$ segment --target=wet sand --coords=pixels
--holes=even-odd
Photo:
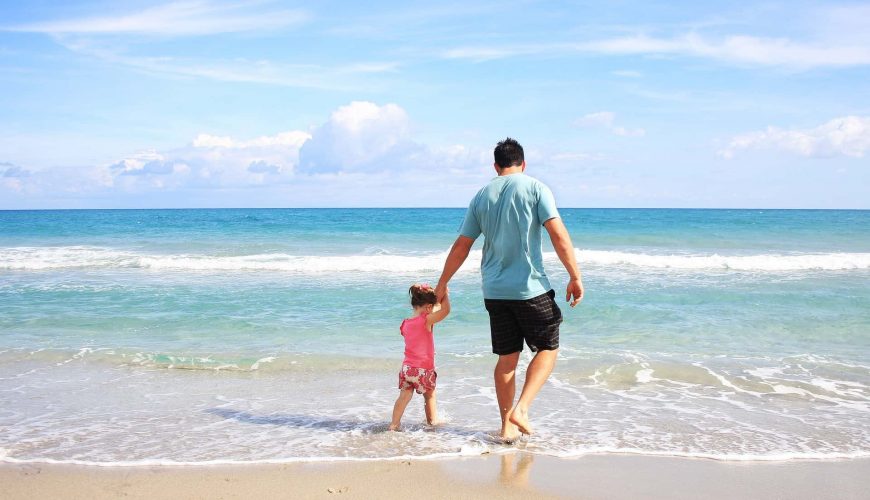
[[[108,467],[49,464],[0,464],[0,499],[60,498],[81,499],[146,498],[151,499],[240,498],[412,498],[419,499],[474,498],[705,499],[761,498],[816,499],[864,499],[870,489],[870,458],[838,461],[730,462],[696,459],[623,455],[595,455],[572,459],[564,459],[519,452],[489,456],[436,460],[409,460],[248,465]]]

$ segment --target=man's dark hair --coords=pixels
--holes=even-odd
[[[514,139],[509,137],[504,140],[499,142],[494,150],[494,156],[495,162],[501,169],[512,167],[521,166],[524,160],[524,152],[522,146]]]

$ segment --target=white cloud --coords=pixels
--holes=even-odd
[[[234,148],[238,149],[258,147],[287,146],[297,148],[301,147],[303,143],[312,137],[309,133],[301,131],[291,131],[287,132],[283,132],[273,136],[266,136],[244,141],[236,140],[230,137],[224,136],[215,136],[207,134],[199,134],[193,141],[192,145],[197,148]]]
[[[310,16],[305,11],[271,8],[268,2],[250,2],[220,3],[208,1],[186,1],[169,3],[123,15],[89,17],[2,27],[0,31],[34,32],[51,35],[54,41],[75,53],[156,76],[207,79],[216,81],[337,90],[356,90],[376,87],[382,83],[375,80],[379,74],[395,72],[400,65],[394,61],[354,61],[343,64],[298,64],[255,58],[183,57],[146,54],[142,49],[130,50],[131,46],[151,42],[150,36],[162,37],[212,35],[243,32],[250,34],[289,28],[306,22]]]
[[[518,44],[493,47],[461,47],[448,50],[442,53],[442,57],[450,59],[468,59],[476,62],[513,57],[544,54],[560,54],[581,53],[597,55],[672,55],[705,58],[738,65],[776,66],[802,70],[823,67],[838,67],[861,66],[870,64],[870,47],[865,43],[829,41],[801,42],[789,39],[738,35],[719,37],[708,37],[693,32],[673,37],[654,37],[642,34],[571,43],[533,44]]]
[[[273,30],[301,24],[309,18],[308,14],[300,10],[265,10],[261,9],[257,12],[250,12],[251,2],[225,4],[206,1],[172,2],[131,13],[111,16],[97,16],[33,23],[5,28],[9,31],[34,32],[53,34],[128,34],[169,36],[196,35]]]
[[[151,190],[174,190],[188,188],[212,189],[243,188],[271,184],[289,183],[292,179],[294,167],[298,161],[299,148],[312,136],[304,131],[288,131],[269,136],[264,136],[251,139],[241,139],[204,133],[198,134],[188,146],[166,151],[147,151],[130,155],[110,165],[97,168],[107,177],[109,185],[116,189],[128,192],[145,192]]]
[[[241,189],[304,183],[316,178],[320,182],[339,182],[333,176],[345,177],[352,174],[370,174],[374,172],[410,172],[431,160],[428,149],[410,140],[411,126],[406,112],[396,104],[379,105],[369,102],[353,102],[335,110],[324,124],[310,132],[294,130],[252,138],[242,138],[210,133],[200,133],[186,146],[164,151],[144,151],[129,155],[109,164],[90,168],[90,173],[77,179],[73,175],[68,184],[81,192],[108,190],[136,194],[187,189]],[[458,146],[443,152],[444,168],[465,166],[474,158],[470,150]],[[50,169],[33,180],[35,185],[57,189],[46,181]],[[63,173],[68,176],[73,172],[68,170]],[[89,183],[79,182],[87,177]]]
[[[481,62],[524,55],[532,55],[547,52],[556,48],[556,46],[536,45],[516,45],[501,47],[462,47],[446,50],[440,55],[444,58],[449,59],[467,59],[477,62]]]
[[[718,152],[720,156],[730,159],[739,151],[754,149],[768,149],[781,150],[807,157],[823,157],[844,156],[861,158],[870,147],[870,117],[852,116],[845,116],[833,119],[815,128],[802,130],[787,130],[771,126],[762,131],[757,131],[733,137],[727,147]]]
[[[282,185],[316,183],[347,185],[348,176],[387,172],[394,178],[431,166],[431,162],[441,160],[437,167],[461,169],[475,160],[473,150],[459,146],[431,150],[411,140],[411,124],[406,112],[396,104],[379,105],[371,102],[353,102],[335,110],[324,124],[310,132],[293,130],[252,138],[242,138],[205,132],[196,135],[188,145],[169,150],[136,152],[106,164],[80,168],[47,168],[25,177],[24,171],[9,163],[0,165],[0,186],[11,192],[99,194],[114,193],[145,195],[192,189],[211,190],[262,188],[275,189]],[[380,179],[389,186],[389,176]]]
[[[718,41],[708,41],[697,35],[688,35],[675,42],[675,52],[721,60],[732,63],[769,66],[782,66],[800,69],[819,67],[841,67],[865,65],[870,64],[870,48],[865,45],[843,45],[802,43],[783,38],[767,38],[748,36],[730,36]]]
[[[118,162],[113,164],[108,167],[113,174],[122,175],[147,175],[151,174],[162,175],[168,174],[173,172],[172,163],[167,161],[164,156],[154,151],[144,151],[123,159]]]
[[[627,78],[639,78],[643,77],[643,73],[633,70],[619,70],[611,72],[613,75],[622,77]]]
[[[633,129],[628,129],[624,127],[615,125],[615,113],[607,111],[602,111],[585,115],[574,122],[574,126],[585,127],[597,127],[604,128],[616,135],[634,137],[640,137],[645,135],[645,130],[641,128]]]
[[[418,153],[422,148],[410,140],[410,122],[406,113],[402,108],[394,104],[379,105],[369,102],[355,101],[334,111],[327,122],[312,133],[312,138],[303,145],[300,151],[299,170],[306,172],[332,172],[364,168],[368,170],[387,170],[406,165],[411,157]]]
[[[159,77],[192,78],[235,83],[251,83],[291,87],[354,91],[366,88],[376,88],[382,83],[377,79],[380,74],[395,72],[399,65],[394,62],[357,62],[328,66],[317,64],[301,64],[277,62],[268,60],[243,58],[223,59],[183,58],[175,57],[130,55],[114,44],[88,39],[59,37],[55,40],[67,49],[78,54]]]
[[[379,73],[393,71],[396,66],[394,63],[373,63],[331,67],[311,64],[288,64],[269,61],[237,59],[233,60],[184,60],[173,58],[153,57],[147,58],[122,56],[91,51],[91,55],[95,55],[101,59],[159,76],[188,77],[227,82],[264,84],[280,86],[349,91],[375,87],[378,83],[370,78]]]
[[[611,127],[616,115],[613,112],[603,111],[601,112],[596,112],[585,115],[574,122],[574,125],[579,126],[592,126]]]
[[[42,200],[50,200],[51,206],[143,206],[461,206],[493,174],[491,145],[480,147],[461,144],[433,145],[414,142],[412,123],[406,111],[397,105],[357,101],[337,108],[322,125],[309,132],[294,130],[252,138],[243,138],[212,132],[198,133],[188,144],[175,149],[138,152],[104,164],[71,168],[52,167],[35,171],[28,177],[1,177],[11,166],[5,164],[0,171],[0,197],[7,206],[32,206]]]

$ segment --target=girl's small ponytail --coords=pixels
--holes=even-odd
[[[414,284],[409,289],[409,294],[411,301],[411,306],[416,307],[431,304],[433,305],[438,301],[434,290],[427,282],[422,284]]]

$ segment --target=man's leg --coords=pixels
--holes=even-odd
[[[558,349],[544,350],[538,352],[530,363],[526,373],[526,379],[519,399],[516,405],[510,412],[509,421],[515,425],[523,434],[532,435],[532,430],[528,418],[528,411],[531,404],[553,370],[557,357]]]
[[[510,412],[514,402],[515,394],[515,371],[520,355],[520,351],[515,353],[504,355],[500,355],[494,371],[494,377],[496,393],[501,417],[502,425],[500,435],[503,440],[514,440],[517,436],[517,428],[510,420]]]

